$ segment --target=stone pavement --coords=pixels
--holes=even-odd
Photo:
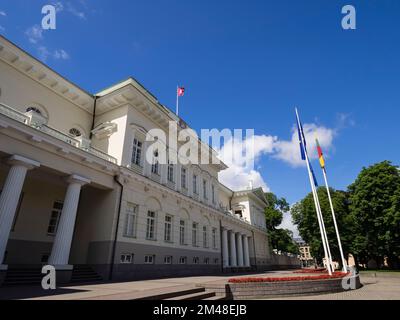
[[[130,300],[142,297],[186,289],[196,287],[196,285],[209,283],[216,284],[220,284],[227,283],[228,279],[232,278],[232,274],[223,276],[207,276],[163,279],[113,283],[106,283],[86,285],[79,285],[63,287],[53,291],[45,291],[38,287],[0,287],[0,299],[18,299],[41,300]],[[400,300],[400,273],[376,273],[361,273],[361,281],[364,286],[358,290],[346,292],[330,294],[323,294],[311,296],[281,297],[270,300]],[[295,275],[290,271],[270,271],[266,273],[236,276],[234,277],[267,277],[288,276]]]

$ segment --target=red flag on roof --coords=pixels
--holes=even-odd
[[[185,88],[183,87],[178,87],[177,92],[177,93],[179,97],[184,96]]]

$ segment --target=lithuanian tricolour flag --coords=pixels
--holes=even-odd
[[[319,159],[320,165],[323,170],[325,167],[325,163],[322,150],[319,143],[318,139],[316,137],[316,143]]]

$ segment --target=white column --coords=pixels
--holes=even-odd
[[[231,230],[230,233],[230,266],[233,267],[237,267],[237,263],[236,248],[236,239],[235,234],[233,230]]]
[[[67,180],[69,184],[67,190],[59,223],[51,254],[49,260],[49,265],[52,265],[56,267],[60,267],[67,266],[69,258],[73,234],[81,188],[84,185],[91,182],[87,179],[76,175],[72,175]]]
[[[248,236],[244,235],[243,238],[244,256],[244,264],[246,267],[250,267],[249,247],[248,242]]]
[[[17,207],[26,175],[27,171],[41,165],[37,162],[18,155],[14,155],[9,158],[8,163],[12,165],[2,190],[0,198],[0,267],[3,261],[9,236]]]
[[[151,173],[151,162],[148,161],[147,156],[147,151],[149,144],[149,142],[148,141],[144,141],[143,148],[143,175],[149,177]]]
[[[243,248],[242,241],[242,235],[239,233],[236,234],[237,248],[237,255],[238,265],[239,267],[243,267],[244,265]]]
[[[187,184],[188,190],[188,195],[189,197],[193,197],[193,172],[192,168],[189,163],[189,165],[187,167],[187,180],[188,186]]]
[[[178,159],[178,163],[175,166],[175,189],[176,191],[180,191],[181,189],[181,165]]]
[[[132,159],[134,142],[136,130],[134,129],[133,128],[130,132],[128,129],[127,134],[127,136],[125,142],[125,146],[123,152],[121,163],[121,166],[124,166],[131,167],[132,163]]]
[[[228,236],[228,231],[225,229],[223,229],[222,234],[222,249],[223,263],[223,267],[225,268],[229,266],[229,261]]]

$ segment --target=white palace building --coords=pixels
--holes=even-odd
[[[145,140],[146,132],[157,127],[167,132],[169,121],[185,124],[175,114],[158,102],[154,96],[135,80],[130,78],[96,94],[90,94],[69,81],[0,35],[0,284],[34,281],[43,264],[55,265],[58,280],[63,282],[103,279],[141,279],[172,276],[199,275],[269,269],[289,266],[294,260],[274,256],[269,248],[263,211],[267,203],[261,188],[234,192],[218,182],[218,173],[227,168],[223,163],[206,165],[152,165],[143,160],[148,145]],[[202,152],[216,153],[210,147],[202,145]]]

